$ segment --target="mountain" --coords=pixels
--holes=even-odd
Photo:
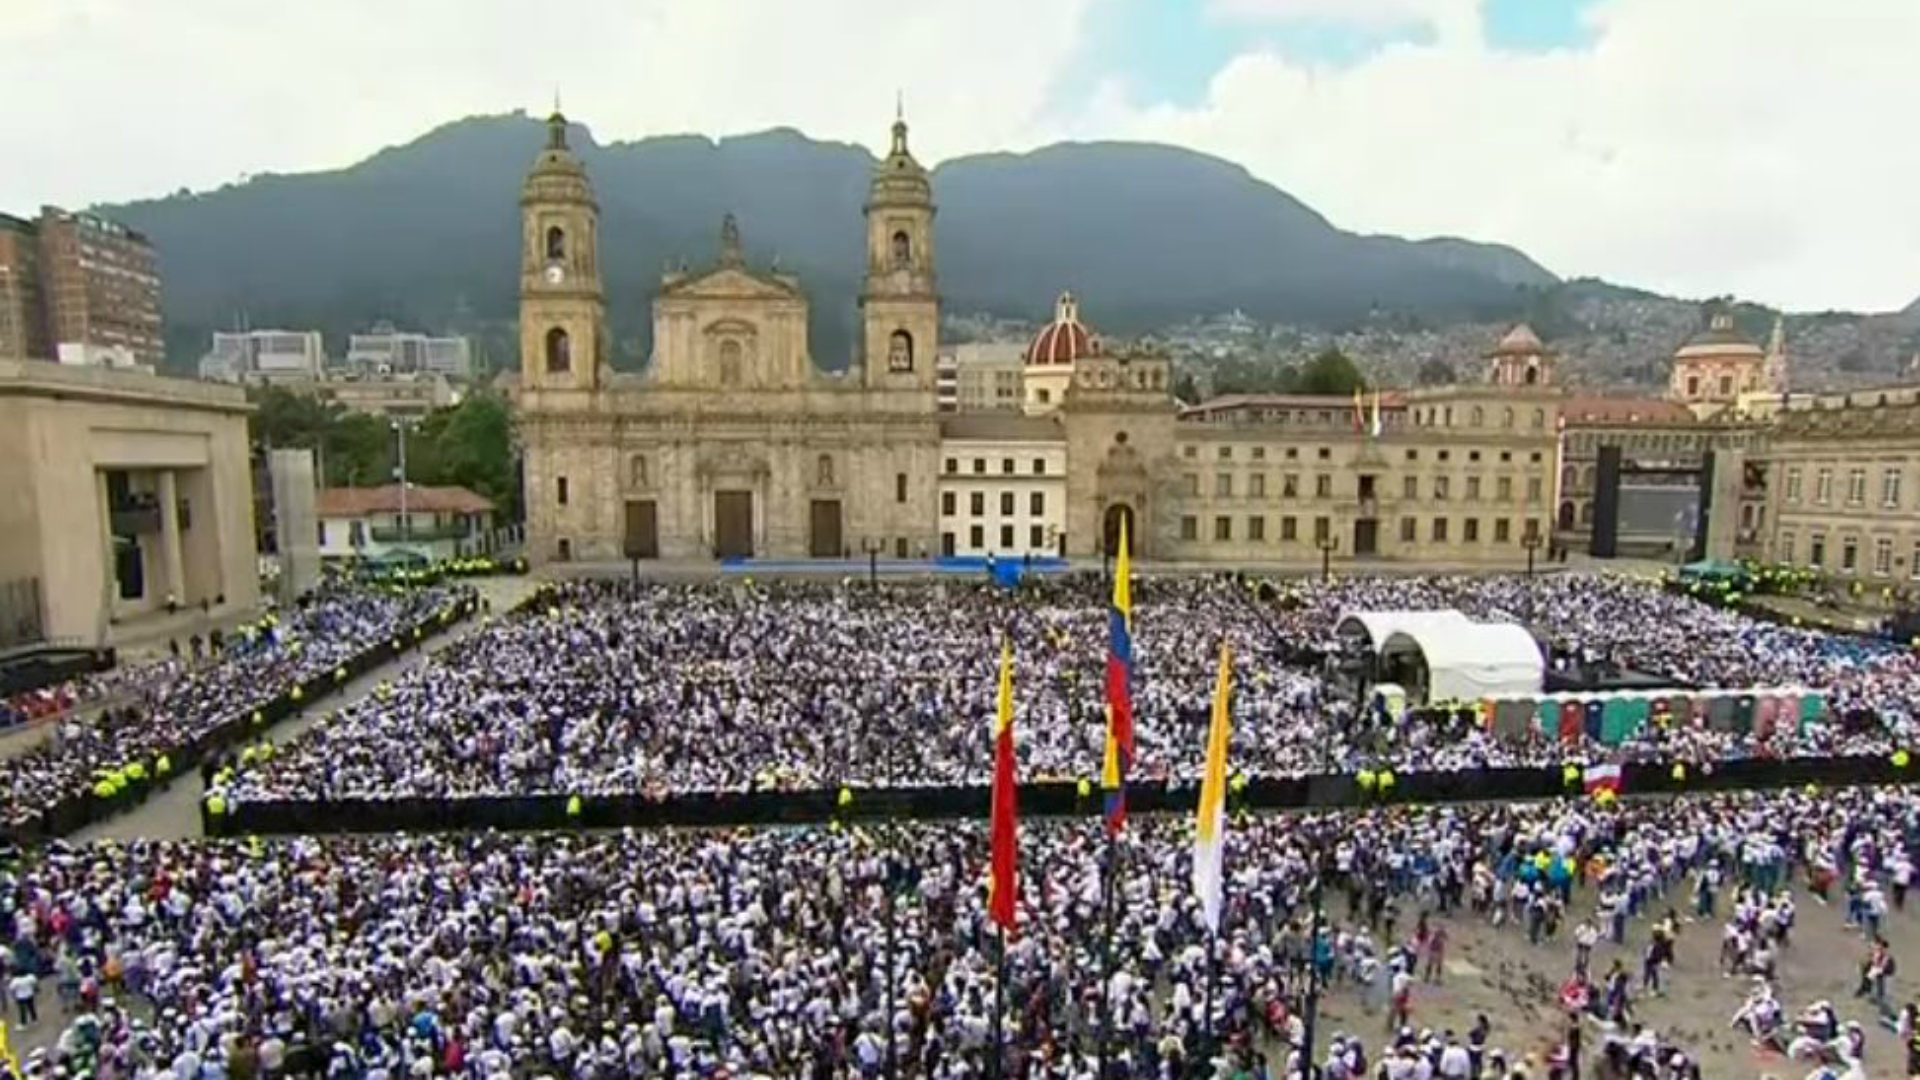
[[[1344,232],[1304,204],[1225,160],[1161,144],[1093,143],[955,158],[934,171],[941,284],[949,310],[1042,319],[1062,288],[1080,292],[1090,321],[1111,333],[1139,333],[1197,315],[1237,308],[1255,319],[1338,328],[1385,310],[1431,320],[1496,320],[1524,312],[1529,290],[1551,289],[1559,280],[1516,249],[1452,238],[1417,241]],[[517,190],[545,134],[539,121],[517,115],[462,119],[340,171],[256,176],[218,189],[96,209],[149,234],[163,266],[170,366],[190,366],[206,348],[210,331],[240,325],[320,328],[338,352],[347,333],[383,319],[406,326],[477,334],[500,362],[511,362],[519,234]],[[813,300],[815,362],[834,368],[845,362],[857,322],[855,300],[864,249],[860,209],[873,159],[864,149],[782,129],[716,141],[688,135],[601,145],[577,125],[569,137],[591,174],[601,206],[601,258],[619,366],[636,367],[647,354],[651,296],[663,265],[711,260],[722,213],[739,216],[750,259],[799,273]]]

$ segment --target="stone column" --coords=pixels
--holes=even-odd
[[[100,603],[96,627],[98,644],[104,645],[109,641],[110,625],[118,592],[116,553],[111,518],[111,502],[106,470],[95,469],[93,474],[99,521],[102,568]]]
[[[161,514],[161,536],[163,568],[163,592],[161,598],[163,604],[170,598],[183,608],[189,603],[184,593],[183,551],[178,518],[178,493],[175,472],[169,468],[158,472],[158,496]]]

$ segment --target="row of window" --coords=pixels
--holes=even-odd
[[[1885,537],[1874,538],[1872,557],[1872,574],[1885,578],[1894,574],[1893,540]],[[1841,538],[1838,564],[1831,568],[1843,573],[1852,574],[1859,572],[1860,537],[1850,535]],[[1810,533],[1804,566],[1827,570],[1828,543],[1825,533]],[[1792,532],[1781,532],[1778,553],[1780,561],[1790,565],[1797,564],[1796,535]],[[1920,580],[1920,541],[1915,541],[1907,569],[1907,575]]]
[[[1886,467],[1881,471],[1879,494],[1879,506],[1890,509],[1898,508],[1901,503],[1903,470],[1899,467]],[[1855,467],[1848,470],[1846,478],[1846,506],[1864,506],[1867,500],[1868,486],[1868,470],[1864,467]],[[1816,505],[1831,505],[1833,501],[1835,472],[1832,467],[1822,466],[1815,470],[1812,501]],[[1803,482],[1801,466],[1790,466],[1785,473],[1785,500],[1793,505],[1803,502]]]
[[[1212,496],[1218,498],[1233,498],[1236,490],[1234,473],[1215,473]],[[1246,477],[1245,497],[1256,499],[1266,498],[1268,494],[1267,474],[1255,473]],[[1442,475],[1431,478],[1431,498],[1436,501],[1448,501],[1454,492],[1453,477]],[[1300,496],[1300,474],[1288,473],[1281,476],[1280,497],[1291,499]],[[1464,501],[1479,501],[1483,496],[1483,478],[1478,476],[1464,477],[1463,492]],[[1316,474],[1313,497],[1323,499],[1334,498],[1332,474]],[[1513,501],[1513,477],[1495,477],[1495,501]],[[1402,498],[1408,500],[1420,499],[1420,476],[1402,476]],[[1191,473],[1183,475],[1183,493],[1188,497],[1199,497],[1202,492],[1200,475]],[[1543,478],[1531,475],[1526,482],[1526,500],[1540,501],[1543,491]],[[1362,498],[1376,498],[1377,494],[1369,483],[1361,483],[1358,495]],[[1366,482],[1373,477],[1361,477]]]
[[[988,471],[988,459],[984,457],[973,457],[971,461],[971,473],[975,475],[986,475]],[[1000,474],[1005,475],[1014,475],[1017,471],[1016,459],[1003,456],[1000,460]],[[1044,458],[1035,457],[1030,460],[1030,471],[1032,475],[1047,475],[1046,462]],[[957,475],[961,472],[958,458],[948,457],[944,463],[944,470],[947,475]]]
[[[1039,517],[1046,513],[1046,492],[1035,491],[1029,493],[1028,510],[1030,516]],[[1000,516],[1013,516],[1016,512],[1017,501],[1015,492],[1001,492],[999,496]],[[976,492],[969,493],[969,510],[972,517],[985,516],[986,492]],[[941,493],[941,514],[951,517],[957,514],[957,492],[945,491]]]
[[[1267,460],[1267,447],[1256,445],[1248,448],[1247,460],[1258,462]],[[1228,461],[1236,459],[1233,445],[1222,445],[1217,448],[1217,460]],[[1198,445],[1189,443],[1183,446],[1182,455],[1185,459],[1194,460],[1200,456]],[[1452,460],[1452,449],[1443,448],[1434,451],[1434,461],[1447,462]],[[1404,449],[1404,459],[1409,462],[1418,462],[1421,458],[1419,448],[1410,447]],[[1469,448],[1466,452],[1466,461],[1479,463],[1482,459],[1482,450]],[[1318,460],[1331,460],[1332,452],[1330,447],[1318,447],[1315,454]],[[1299,456],[1299,447],[1284,447],[1285,460],[1297,460]],[[1498,461],[1510,464],[1514,454],[1506,449],[1498,452]],[[1540,464],[1543,456],[1541,451],[1532,451],[1529,455],[1529,463]]]
[[[1045,551],[1051,548],[1046,527],[1039,524],[1032,524],[1027,529],[1027,551]],[[1009,524],[999,526],[997,551],[1012,552],[1016,550],[1016,526]],[[970,550],[984,550],[987,545],[986,527],[975,523],[968,529],[968,546]],[[950,557],[956,554],[957,535],[951,531],[941,533],[942,555]],[[1054,533],[1056,544],[1060,534]]]
[[[1252,542],[1265,542],[1268,538],[1266,516],[1256,515],[1245,518],[1240,538]],[[1213,516],[1211,540],[1218,542],[1230,542],[1236,539],[1234,517],[1227,515]],[[1445,517],[1430,518],[1427,535],[1430,542],[1447,543],[1452,539],[1452,519]],[[1461,519],[1460,540],[1466,543],[1477,543],[1483,540],[1482,519],[1469,517]],[[1399,519],[1399,537],[1402,543],[1417,543],[1420,539],[1420,518],[1408,516]],[[1287,515],[1279,518],[1278,543],[1298,542],[1298,517]],[[1493,518],[1490,538],[1496,543],[1512,543],[1512,518]],[[1199,541],[1200,519],[1192,514],[1180,518],[1180,538],[1186,541]],[[1331,518],[1324,516],[1313,518],[1312,539],[1318,545],[1331,535]],[[1535,517],[1524,520],[1522,536],[1539,536],[1539,521]]]

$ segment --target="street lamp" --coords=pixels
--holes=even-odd
[[[1522,545],[1527,553],[1527,574],[1529,578],[1533,577],[1535,569],[1535,557],[1537,549],[1542,545],[1542,536],[1536,531],[1529,531],[1523,536]]]
[[[867,554],[869,561],[869,579],[870,587],[877,588],[877,557],[884,547],[883,541],[875,538],[863,538],[862,543],[862,550]]]
[[[1337,548],[1337,539],[1330,533],[1321,533],[1316,538],[1316,544],[1322,555],[1322,573],[1323,581],[1328,581],[1331,577],[1330,563],[1332,552]]]
[[[399,534],[401,543],[406,544],[410,538],[410,516],[408,508],[407,449],[407,433],[413,425],[409,418],[394,417],[389,424],[396,434],[398,449],[396,474],[399,484]]]
[[[1303,1011],[1301,1059],[1300,1075],[1310,1078],[1317,1075],[1315,1064],[1315,1048],[1320,986],[1319,941],[1323,927],[1322,867],[1316,865],[1310,888],[1311,919],[1308,952],[1308,982]]]

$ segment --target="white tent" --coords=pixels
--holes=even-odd
[[[1447,633],[1474,625],[1459,610],[1439,610],[1377,611],[1347,612],[1336,622],[1336,634],[1344,639],[1357,633],[1364,635],[1372,651],[1378,656],[1394,633],[1426,630]]]
[[[1463,619],[1457,623],[1442,623],[1396,630],[1381,644],[1381,655],[1417,653],[1427,668],[1427,701],[1476,700],[1496,694],[1537,694],[1543,689],[1545,664],[1539,645],[1525,628],[1512,624],[1475,623]]]

